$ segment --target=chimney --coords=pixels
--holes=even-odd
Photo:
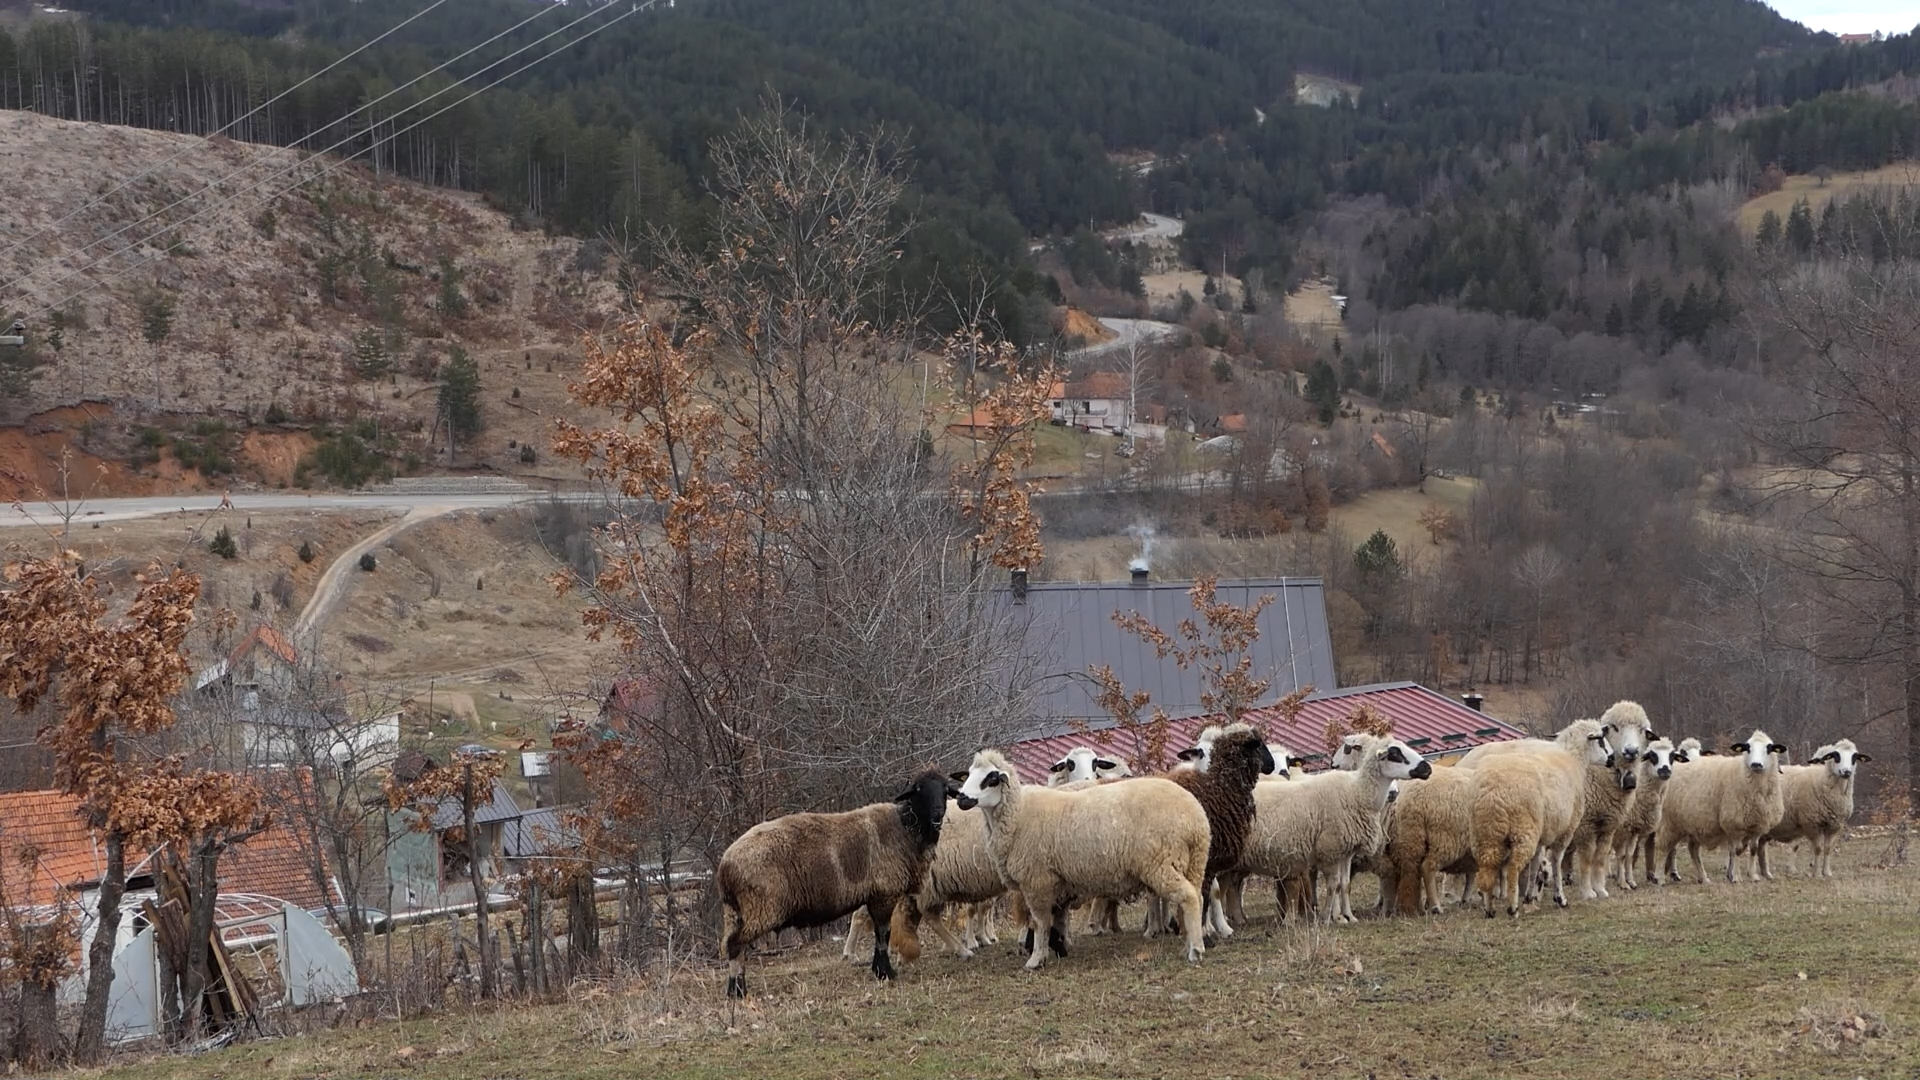
[[[1483,711],[1483,704],[1484,700],[1483,696],[1476,692],[1471,690],[1462,696],[1462,700],[1465,705],[1477,712]]]
[[[1146,585],[1149,579],[1149,566],[1143,562],[1137,561],[1130,565],[1130,577],[1133,585]]]
[[[1029,589],[1029,577],[1027,569],[1022,568],[1010,570],[1010,586],[1013,599],[1015,603],[1024,603],[1027,597]]]

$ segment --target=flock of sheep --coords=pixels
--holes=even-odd
[[[1686,846],[1698,881],[1707,883],[1701,848],[1726,848],[1728,879],[1771,877],[1767,845],[1809,842],[1815,876],[1831,877],[1831,854],[1852,813],[1855,769],[1869,758],[1845,738],[1820,748],[1806,766],[1786,765],[1786,748],[1759,730],[1721,756],[1690,738],[1677,745],[1655,735],[1641,706],[1622,700],[1597,719],[1578,720],[1550,738],[1478,746],[1452,767],[1436,769],[1407,743],[1384,735],[1348,734],[1325,773],[1295,775],[1302,762],[1243,723],[1207,728],[1167,774],[1141,778],[1089,748],[1076,748],[1053,766],[1044,786],[1029,785],[998,750],[981,750],[964,773],[923,775],[894,800],[839,814],[796,813],[754,826],[727,849],[718,868],[729,996],[743,996],[746,948],[764,933],[855,917],[844,951],[852,959],[856,932],[872,928],[874,974],[892,978],[891,952],[917,960],[922,919],[961,958],[995,939],[993,909],[1006,896],[1016,924],[1027,928],[1028,969],[1067,951],[1070,910],[1087,906],[1091,932],[1117,931],[1119,904],[1147,897],[1146,935],[1178,929],[1191,962],[1243,920],[1242,891],[1249,876],[1274,879],[1282,917],[1320,910],[1332,921],[1354,921],[1349,885],[1355,869],[1378,875],[1382,914],[1443,911],[1447,875],[1461,875],[1460,901],[1479,895],[1490,918],[1502,907],[1513,917],[1546,888],[1564,908],[1569,884],[1586,899],[1606,898],[1609,881],[1634,889],[1641,861],[1649,882],[1679,881],[1674,856]]]

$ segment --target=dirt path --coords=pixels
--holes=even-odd
[[[456,505],[415,506],[399,519],[355,544],[333,561],[316,584],[313,594],[295,622],[293,634],[296,642],[304,643],[311,642],[319,625],[323,623],[339,600],[362,555],[383,545],[400,533],[414,526],[457,510]]]

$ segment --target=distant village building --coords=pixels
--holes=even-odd
[[[1121,432],[1131,427],[1129,382],[1125,374],[1114,372],[1098,372],[1076,382],[1056,383],[1048,402],[1053,422],[1084,429]]]

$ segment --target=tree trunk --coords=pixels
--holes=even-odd
[[[189,901],[186,942],[186,967],[181,973],[182,1035],[191,1038],[201,1033],[206,1018],[205,997],[210,983],[209,956],[218,886],[217,879],[218,847],[210,841],[197,847],[192,854],[193,863],[187,878]]]
[[[474,819],[474,789],[471,763],[465,766],[462,805],[470,878],[475,897],[476,931],[480,984],[480,992],[483,998],[492,998],[496,995],[495,976],[489,932],[488,908],[484,879],[479,856],[479,845]]]
[[[568,968],[576,971],[581,960],[596,958],[599,951],[599,921],[593,877],[582,872],[571,877],[568,898]]]
[[[115,830],[106,832],[106,863],[97,898],[96,930],[88,951],[89,968],[83,1009],[75,1041],[75,1059],[82,1064],[96,1063],[103,1054],[107,1009],[113,976],[112,963],[121,916],[121,902],[125,889],[124,838]]]

